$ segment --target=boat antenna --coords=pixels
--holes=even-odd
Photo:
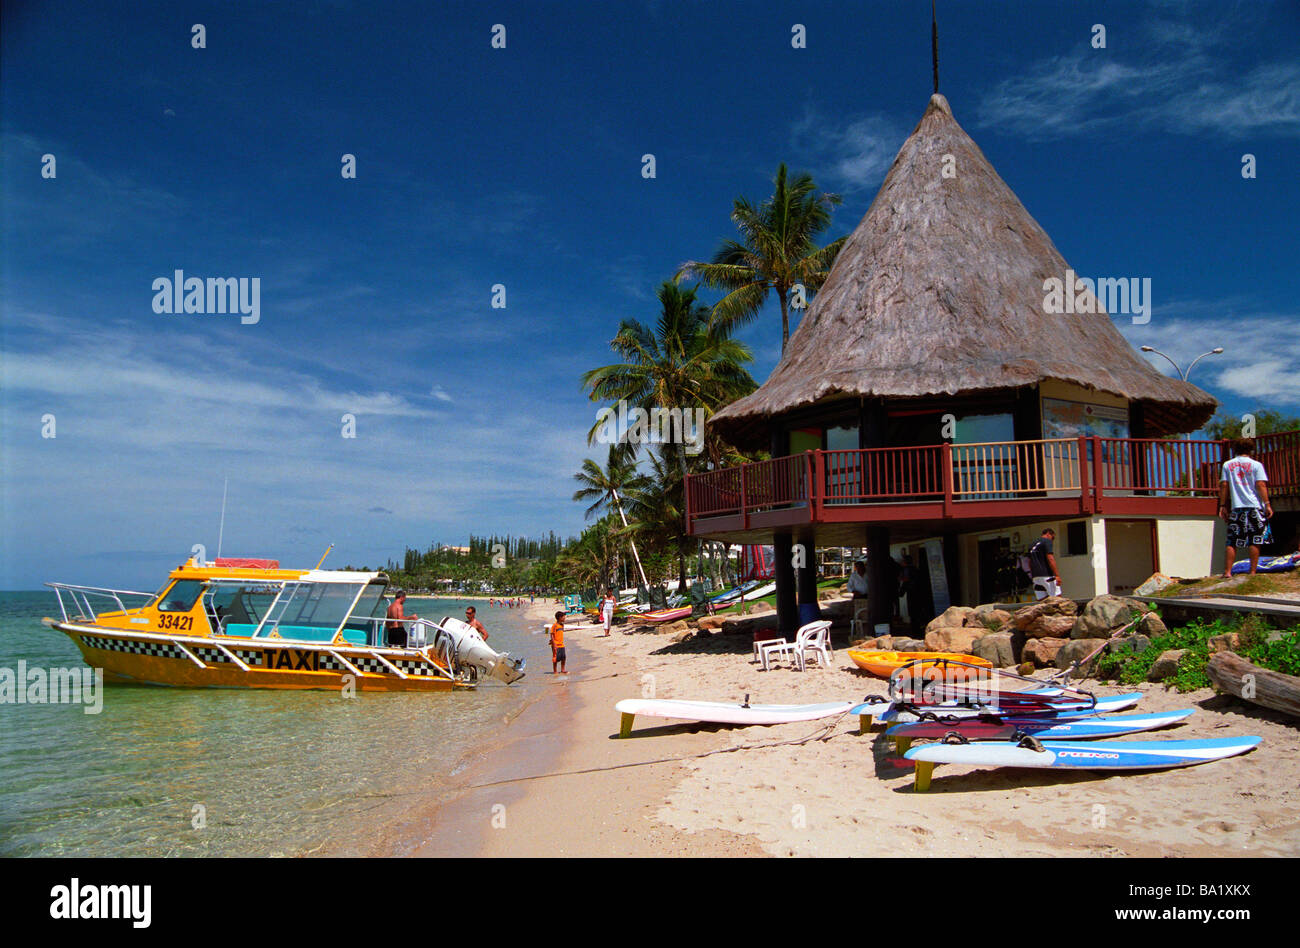
[[[220,525],[219,530],[219,537],[217,553],[217,558],[221,558],[221,553],[224,531],[224,520],[226,508],[226,504],[228,484],[228,477],[227,475],[223,488],[223,496]]]
[[[939,94],[938,50],[937,19],[935,8],[935,0],[932,0],[932,49],[933,79],[934,93]]]
[[[319,569],[321,565],[332,549],[333,545],[332,542],[327,548],[320,560],[316,565],[315,569]]]

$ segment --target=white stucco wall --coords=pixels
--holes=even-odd
[[[1186,578],[1207,576],[1222,571],[1224,563],[1224,546],[1226,542],[1226,527],[1218,518],[1193,517],[1161,518],[1157,523],[1158,553],[1161,572],[1167,575]]]

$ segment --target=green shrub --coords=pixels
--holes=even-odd
[[[1177,672],[1165,681],[1181,692],[1207,688],[1211,684],[1205,670],[1209,657],[1208,640],[1212,637],[1232,632],[1239,634],[1241,655],[1261,667],[1300,676],[1300,626],[1291,629],[1275,642],[1266,641],[1272,631],[1265,620],[1256,613],[1241,617],[1206,621],[1198,620],[1153,638],[1149,647],[1140,653],[1107,653],[1099,658],[1096,676],[1130,685],[1145,681],[1151,666],[1163,652],[1174,649],[1186,649]]]

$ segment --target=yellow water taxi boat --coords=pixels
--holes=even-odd
[[[523,676],[524,661],[490,649],[476,631],[456,618],[387,620],[387,575],[377,572],[280,569],[277,561],[220,559],[201,566],[191,559],[174,571],[157,594],[49,582],[58,596],[61,618],[44,618],[43,623],[70,636],[89,666],[103,670],[105,681],[192,687],[236,687],[333,690],[350,686],[359,691],[447,691],[473,687],[481,673],[509,683]],[[387,628],[404,628],[406,645],[389,645]]]

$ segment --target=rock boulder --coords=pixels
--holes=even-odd
[[[950,606],[940,615],[929,622],[925,630],[927,636],[931,631],[942,628],[963,627],[966,623],[967,618],[975,612],[975,608],[962,606]]]
[[[1069,640],[1064,638],[1048,638],[1027,639],[1022,652],[1022,657],[1025,662],[1031,663],[1037,668],[1053,667],[1056,657],[1060,650]]]
[[[1141,613],[1147,611],[1147,607],[1136,600],[1108,595],[1100,595],[1091,600],[1079,615],[1069,636],[1076,639],[1099,638],[1108,638],[1117,630],[1131,621],[1135,611]]]
[[[1016,664],[1017,659],[1013,645],[1013,635],[1008,632],[990,632],[977,639],[972,646],[971,655],[990,661],[995,668],[1003,668]]]
[[[1176,649],[1163,652],[1150,667],[1147,677],[1148,681],[1156,682],[1164,680],[1177,672],[1179,663],[1188,650],[1184,649]]]
[[[1070,639],[1057,653],[1055,659],[1056,667],[1062,669],[1068,668],[1073,662],[1082,660],[1097,650],[1097,655],[1080,668],[1080,675],[1091,675],[1094,671],[1100,656],[1105,653],[1102,648],[1106,643],[1107,639]]]
[[[987,630],[982,628],[954,627],[933,627],[927,633],[924,641],[925,649],[929,651],[949,652],[971,654],[973,644],[979,639],[989,634]]]

